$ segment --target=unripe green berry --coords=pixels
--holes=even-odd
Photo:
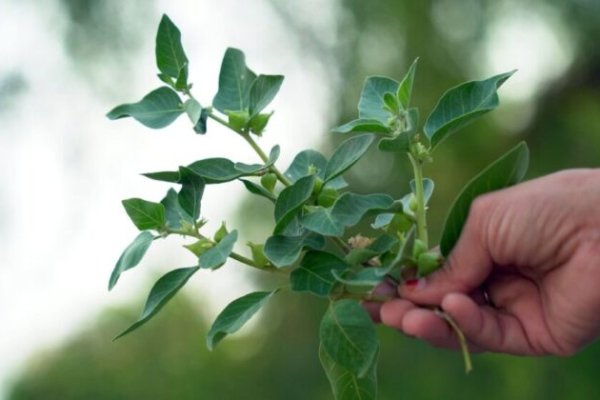
[[[413,258],[416,259],[423,253],[424,253],[428,250],[424,242],[423,241],[419,239],[415,239],[413,246]]]
[[[314,195],[318,195],[320,193],[324,183],[322,179],[321,179],[317,176],[315,176],[315,177],[312,194]]]
[[[262,186],[272,194],[277,182],[277,176],[272,173],[268,173],[262,176],[260,181]]]
[[[437,252],[433,251],[429,251],[423,253],[418,256],[417,264],[419,276],[425,276],[435,271],[441,267],[442,263],[442,259],[441,255]]]
[[[403,213],[396,213],[393,218],[389,226],[389,231],[394,232],[400,232],[404,233],[408,232],[413,225],[412,221]]]
[[[409,209],[414,212],[417,212],[418,208],[418,202],[415,195],[413,194],[411,194],[409,201]]]
[[[247,111],[231,111],[227,113],[228,117],[229,126],[235,130],[242,130],[246,125],[248,123],[249,115]]]
[[[332,188],[325,187],[321,191],[318,196],[318,197],[317,201],[319,206],[326,207],[331,207],[335,202],[339,196],[339,192],[336,190]]]
[[[272,114],[273,113],[268,113],[270,114],[259,114],[252,118],[250,122],[250,130],[257,135],[260,136],[266,127]]]

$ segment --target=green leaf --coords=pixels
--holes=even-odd
[[[385,194],[375,194],[363,195],[346,192],[337,199],[332,208],[328,209],[320,207],[314,211],[301,217],[300,224],[310,231],[327,236],[342,236],[345,228],[356,225],[368,212],[388,210],[393,207],[396,208],[402,205],[395,203],[392,197]]]
[[[373,243],[364,248],[357,248],[353,249],[346,255],[345,260],[352,265],[360,265],[388,251],[398,243],[398,239],[392,235],[383,234],[376,239]]]
[[[159,229],[165,226],[165,210],[163,204],[148,201],[138,198],[132,198],[121,201],[127,213],[132,221],[139,230]]]
[[[184,108],[193,126],[195,132],[201,134],[206,133],[206,127],[208,115],[208,111],[205,109],[203,109],[199,102],[194,99],[188,99],[184,104]]]
[[[378,354],[379,345],[374,325],[370,317],[361,305],[356,301],[346,299],[331,303],[321,322],[320,329],[320,341],[324,351],[333,361],[359,377],[364,377],[372,366]]]
[[[260,113],[254,116],[249,122],[249,127],[251,132],[259,136],[261,135],[268,124],[270,118],[273,114],[273,112],[268,113]]]
[[[487,167],[470,181],[468,182],[454,202],[450,209],[445,222],[440,243],[440,248],[443,255],[447,256],[455,245],[459,237],[467,217],[472,202],[478,196],[491,191],[498,190],[516,184],[522,180],[527,170],[529,161],[529,153],[526,143],[522,142]]]
[[[281,233],[285,228],[300,211],[305,202],[309,199],[312,193],[315,179],[315,175],[312,175],[301,178],[293,184],[281,191],[276,201],[274,210],[276,225],[274,230],[274,234]]]
[[[244,185],[248,191],[256,195],[258,195],[266,198],[274,203],[276,203],[275,202],[277,198],[274,194],[270,192],[263,187],[253,182],[244,179],[240,179],[240,180]]]
[[[165,222],[167,227],[171,229],[177,230],[182,228],[186,225],[191,225],[195,222],[190,214],[185,211],[179,202],[177,192],[173,189],[169,189],[166,196],[161,200],[161,204],[164,206],[165,212]]]
[[[402,80],[399,85],[396,94],[398,100],[403,109],[408,109],[410,104],[410,100],[413,86],[414,77],[418,60],[418,58],[413,61],[407,73]]]
[[[432,149],[434,148],[452,133],[460,129],[477,118],[497,107],[499,103],[499,99],[497,94],[497,90],[515,71],[500,74],[484,80],[467,82],[450,89],[444,93],[429,116],[424,127],[424,131],[426,135],[430,140]]]
[[[215,242],[220,242],[229,232],[227,229],[225,221],[222,221],[221,225],[214,235],[213,238]]]
[[[158,171],[160,172],[143,173],[142,175],[150,179],[154,180],[167,182],[174,183],[180,183],[180,175],[179,171]]]
[[[190,169],[185,167],[180,167],[179,171],[180,175],[180,182],[182,186],[178,194],[178,201],[183,210],[186,212],[192,217],[194,221],[199,218],[201,209],[201,201],[205,186],[205,182],[203,178]]]
[[[292,272],[290,276],[291,288],[296,291],[303,292],[308,292],[318,296],[327,297],[337,282],[332,274],[332,271],[342,271],[350,267],[346,262],[333,254],[322,251],[308,251],[303,258],[299,267]]]
[[[227,305],[217,317],[210,329],[207,335],[206,341],[208,349],[212,351],[218,343],[228,335],[236,332],[255,314],[259,311],[262,307],[276,291],[268,292],[253,292],[237,299]]]
[[[161,87],[146,95],[139,102],[119,105],[107,113],[107,117],[112,120],[127,117],[132,117],[144,125],[150,128],[157,129],[165,127],[172,123],[184,111],[182,103],[177,93],[167,87]]]
[[[284,79],[283,75],[259,75],[257,79],[253,83],[250,89],[249,100],[249,110],[250,118],[252,118],[259,114],[274,98],[278,92]]]
[[[406,120],[407,124],[405,129],[394,138],[386,139],[382,139],[379,143],[378,148],[383,151],[402,152],[410,152],[410,145],[417,131],[419,119],[419,112],[417,108],[409,108],[406,113]]]
[[[338,198],[332,209],[332,213],[335,219],[345,226],[354,226],[364,217],[366,213],[373,211],[388,210],[398,211],[402,209],[402,205],[394,201],[389,195],[376,193],[372,194],[364,195],[347,192]]]
[[[360,377],[356,374],[351,372],[334,361],[327,353],[321,344],[319,348],[319,357],[324,370],[330,383],[335,400],[375,400],[377,396],[377,366],[378,352],[373,362],[364,376]]]
[[[204,252],[199,258],[199,268],[216,269],[224,264],[229,256],[233,252],[233,247],[238,237],[238,233],[236,229],[227,234],[217,243],[211,248]]]
[[[181,91],[183,91],[189,88],[188,83],[188,68],[187,63],[180,71],[176,81],[175,84],[175,89]]]
[[[354,136],[341,143],[339,147],[335,151],[328,162],[325,169],[325,181],[329,181],[340,175],[355,164],[366,152],[374,139],[374,136],[370,134],[360,135]]]
[[[287,177],[293,182],[305,176],[315,174],[322,180],[325,180],[325,170],[327,166],[327,160],[320,152],[313,150],[305,150],[298,153],[294,158],[292,162],[284,174]],[[336,189],[341,189],[348,186],[341,176],[325,183],[324,187]]]
[[[200,117],[197,122],[194,126],[193,128],[196,133],[200,134],[204,134],[207,132],[207,128],[208,110],[203,108]]]
[[[348,287],[354,288],[367,289],[372,289],[383,281],[384,277],[378,274],[375,268],[364,268],[356,272],[354,271],[346,271],[346,274],[342,274],[337,271],[331,271],[336,281],[341,283]]]
[[[394,258],[390,260],[381,267],[373,268],[379,276],[383,277],[387,275],[391,275],[397,279],[400,276],[394,272],[401,267],[401,263],[407,258],[412,255],[413,243],[414,243],[415,235],[416,228],[413,226],[406,235],[398,252]]]
[[[342,134],[359,132],[368,133],[374,133],[389,134],[391,133],[391,129],[378,120],[374,119],[357,119],[344,124],[332,129],[333,133],[340,133]]]
[[[191,252],[198,257],[199,257],[208,250],[212,248],[214,244],[211,240],[203,238],[198,240],[197,241],[190,244],[187,244],[183,246]]]
[[[392,79],[380,76],[371,76],[365,80],[358,105],[359,117],[361,119],[373,119],[379,121],[384,125],[388,125],[388,120],[392,115],[387,109],[386,111],[384,97],[387,92],[396,93],[399,83]]]
[[[111,274],[109,282],[108,289],[112,290],[119,278],[121,273],[138,265],[147,251],[155,237],[148,231],[143,231],[136,237],[132,243],[128,245],[119,258]]]
[[[266,257],[270,260],[272,264],[279,268],[285,267],[291,265],[297,261],[300,256],[302,251],[304,248],[321,249],[325,246],[325,239],[323,236],[312,234],[297,236],[289,236],[277,235],[269,237],[265,243],[264,252]]]
[[[188,61],[181,43],[181,34],[179,30],[166,14],[164,13],[160,22],[156,38],[156,45],[155,49],[156,57],[156,61],[158,68],[162,73],[175,79],[180,78],[180,72],[184,71],[187,78],[187,69]]]
[[[256,79],[256,75],[246,66],[244,53],[240,50],[233,48],[228,48],[225,53],[220,70],[218,91],[213,100],[213,105],[216,109],[225,114],[229,111],[247,111],[249,104],[249,99],[250,89],[253,83]]]
[[[385,108],[394,114],[396,114],[400,111],[400,107],[397,99],[395,95],[395,94],[388,92],[384,94],[384,100]]]
[[[298,153],[294,158],[292,162],[284,174],[287,177],[293,182],[295,182],[301,178],[310,175],[316,174],[319,178],[323,180],[325,176],[325,169],[327,164],[327,160],[320,152],[313,150],[305,150]]]
[[[225,158],[210,158],[196,161],[189,165],[188,168],[198,175],[203,177],[207,184],[227,182],[237,179],[245,173],[235,168],[235,162]],[[255,172],[261,169],[263,167],[257,167]]]
[[[175,88],[175,81],[171,77],[167,75],[162,73],[158,73],[157,75],[160,80],[165,83],[171,87]]]
[[[153,286],[147,299],[143,310],[137,322],[132,325],[113,339],[113,341],[129,333],[138,328],[147,322],[159,312],[162,308],[187,282],[191,276],[200,268],[196,267],[190,267],[173,270],[162,276]]]
[[[423,180],[423,184],[425,203],[426,204],[429,202],[435,186],[434,181],[428,178],[424,178]],[[410,185],[412,193],[416,196],[416,184],[414,179],[410,181]],[[408,209],[408,202],[403,197],[403,204],[404,208]]]

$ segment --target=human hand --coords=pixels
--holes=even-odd
[[[384,324],[426,341],[437,347],[458,347],[457,341],[450,327],[429,308],[423,306],[439,306],[454,319],[465,335],[472,351],[489,351],[525,355],[570,355],[597,337],[600,331],[600,170],[567,170],[482,196],[474,201],[460,238],[442,269],[424,279],[408,282],[398,287],[398,297],[378,307],[372,304],[366,305],[372,314],[378,314]],[[484,291],[490,301],[484,303]],[[391,290],[384,287],[379,291]]]

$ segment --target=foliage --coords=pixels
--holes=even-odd
[[[375,286],[387,279],[395,281],[426,275],[443,265],[442,255],[430,248],[427,224],[427,203],[433,191],[433,181],[423,176],[424,165],[431,163],[434,149],[451,134],[498,106],[497,88],[513,73],[509,72],[480,81],[467,82],[446,91],[419,131],[419,112],[410,102],[417,65],[416,59],[400,82],[380,75],[367,77],[358,104],[358,119],[333,129],[337,132],[352,135],[338,146],[329,158],[313,150],[300,152],[284,173],[275,165],[280,151],[277,145],[268,157],[255,140],[264,133],[272,114],[264,112],[281,87],[284,76],[256,74],[247,66],[244,53],[240,49],[227,48],[221,66],[218,89],[211,106],[202,105],[193,96],[188,78],[189,62],[184,51],[179,30],[167,16],[163,16],[156,36],[156,60],[161,81],[167,85],[152,91],[138,102],[117,106],[106,115],[112,119],[132,117],[150,128],[164,128],[186,112],[196,133],[206,134],[208,119],[228,128],[247,142],[262,161],[258,164],[236,163],[224,157],[200,160],[176,170],[144,174],[149,178],[179,185],[178,190],[170,188],[160,203],[136,198],[122,201],[127,213],[141,233],[119,258],[108,287],[113,288],[121,273],[138,265],[153,239],[179,234],[194,241],[184,246],[198,257],[198,266],[175,269],[159,279],[152,289],[139,320],[118,336],[127,334],[151,319],[199,268],[218,269],[230,258],[252,268],[286,277],[288,284],[268,291],[252,293],[235,300],[222,311],[208,333],[207,344],[210,349],[228,334],[236,331],[281,290],[307,292],[329,299],[329,306],[320,327],[320,357],[337,399],[375,398],[377,390],[376,378],[379,344],[372,321],[359,304],[360,300],[385,301],[372,293]],[[211,238],[201,231],[207,218],[201,213],[201,202],[208,185],[240,180],[250,193],[270,199],[274,206],[273,234],[262,243],[251,245],[249,258],[234,251],[238,231],[228,232],[224,225]],[[385,193],[358,194],[348,190],[342,175],[357,164],[376,141],[381,151],[405,154],[412,164],[414,177],[406,195],[396,199]],[[523,178],[528,162],[526,146],[522,143],[486,169],[469,183],[450,211],[442,242],[442,254],[447,255],[457,238],[474,196],[516,183]],[[372,220],[376,232],[368,237],[347,234],[348,230],[367,220]]]

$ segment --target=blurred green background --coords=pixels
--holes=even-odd
[[[430,213],[433,240],[437,239],[446,208],[468,178],[520,140],[528,141],[532,160],[528,178],[565,168],[600,166],[600,4],[597,0],[495,1],[409,0],[337,1],[331,21],[334,34],[322,35],[322,27],[303,16],[295,1],[268,1],[272,19],[277,17],[297,41],[293,46],[316,57],[330,77],[328,90],[335,101],[328,113],[332,126],[353,119],[363,79],[371,73],[400,78],[415,57],[420,57],[413,100],[425,116],[445,89],[466,80],[477,79],[518,67],[519,71],[501,91],[500,109],[444,143],[427,174],[437,182]],[[317,357],[317,329],[324,304],[304,296],[284,295],[265,309],[254,328],[224,341],[214,353],[205,351],[203,336],[207,329],[207,317],[201,302],[181,295],[144,329],[114,343],[109,339],[134,319],[144,296],[142,292],[137,303],[103,311],[93,322],[61,344],[34,355],[9,389],[8,399],[330,399],[331,395]],[[600,361],[600,344],[593,344],[573,358],[522,358],[487,354],[474,357],[475,372],[465,377],[459,354],[428,347],[381,326],[382,349],[379,369],[380,399],[522,399],[600,399],[600,382],[596,376]],[[94,76],[94,64],[106,58],[125,62],[141,41],[150,41],[162,10],[159,5],[138,1],[122,7],[117,1],[61,0],[65,20],[64,43],[68,53],[84,72]],[[403,160],[373,152],[347,177],[357,192],[382,191],[398,196],[407,191],[408,167]],[[247,199],[241,208],[254,210],[237,218],[249,237],[266,229],[262,224],[271,217],[261,202]],[[0,76],[0,93],[19,92],[18,75]],[[326,154],[339,139],[323,131],[322,149]],[[260,276],[247,275],[259,287],[269,286]],[[180,27],[183,32],[202,28],[202,24]],[[206,2],[205,15],[198,18],[210,18],[210,2]],[[309,2],[318,12],[319,1]],[[185,2],[173,7],[185,8]]]

